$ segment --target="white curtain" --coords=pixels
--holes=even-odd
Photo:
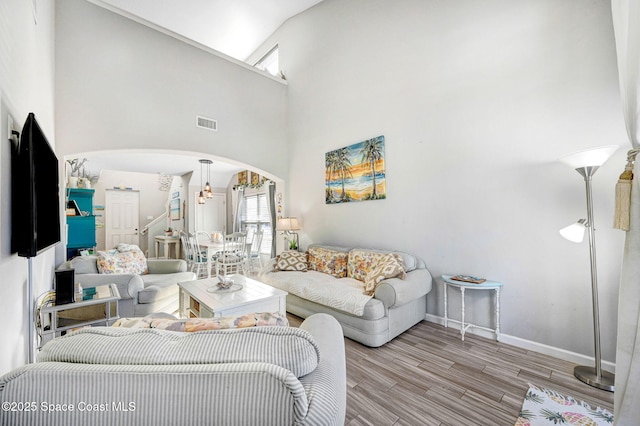
[[[269,182],[267,197],[269,209],[269,213],[271,229],[272,234],[271,243],[271,247],[270,258],[275,258],[276,252],[276,230],[275,232],[276,224],[276,211],[275,188],[275,182]]]
[[[615,424],[620,425],[636,424],[640,418],[640,405],[638,401],[640,397],[640,166],[639,161],[634,164],[634,178],[631,193],[631,204],[630,227],[626,234],[625,247],[623,258],[619,296],[618,324],[614,405]],[[640,2],[636,0],[612,0],[612,13],[616,43],[621,96],[623,103],[623,109],[628,135],[633,149],[637,151],[640,145]]]
[[[245,200],[244,193],[245,187],[240,187],[237,191],[237,195],[236,206],[233,225],[233,232],[240,232],[242,229],[242,216],[244,209]]]

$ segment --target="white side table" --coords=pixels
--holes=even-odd
[[[486,281],[478,284],[465,282],[461,281],[453,280],[451,275],[442,275],[441,278],[443,282],[444,292],[444,326],[448,327],[448,321],[456,322],[460,322],[461,338],[463,342],[465,333],[470,327],[474,327],[495,333],[496,337],[496,341],[500,341],[500,291],[503,284],[498,282],[490,281]],[[495,329],[484,327],[469,323],[465,324],[465,289],[478,290],[495,290],[495,316],[496,322]],[[456,287],[460,290],[461,296],[461,320],[459,321],[448,318],[447,288],[450,286]]]

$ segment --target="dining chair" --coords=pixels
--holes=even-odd
[[[209,274],[207,270],[208,263],[207,256],[207,251],[206,247],[201,247],[200,242],[204,237],[198,235],[201,233],[197,232],[189,235],[189,239],[191,247],[193,260],[193,269],[196,274],[197,278],[203,278],[208,276]],[[205,232],[201,234],[207,235]]]
[[[184,259],[187,263],[187,267],[189,271],[192,271],[193,265],[193,253],[189,239],[189,235],[183,230],[179,230],[179,237],[182,248],[182,251]]]
[[[231,234],[225,235],[223,239],[223,249],[219,252],[218,252],[215,260],[216,276],[221,274],[226,275],[233,273],[244,274],[246,270],[246,262],[245,258],[246,250],[246,232],[235,232]]]
[[[263,230],[261,229],[254,232],[251,243],[247,245],[249,251],[246,255],[246,262],[247,270],[251,273],[258,272],[253,268],[257,264],[259,271],[263,266],[262,261],[260,253],[260,249],[262,244],[263,236]]]

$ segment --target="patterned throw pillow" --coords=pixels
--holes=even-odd
[[[148,273],[147,261],[143,253],[139,250],[135,250],[124,252],[108,252],[98,251],[97,256],[97,265],[99,273],[104,274],[137,274],[139,275]]]
[[[275,271],[297,271],[306,272],[308,269],[308,258],[307,253],[303,253],[296,251],[284,251],[276,258]]]
[[[348,252],[341,252],[320,247],[309,247],[309,269],[312,270],[328,274],[339,278],[347,277],[347,264]]]
[[[267,313],[256,313],[234,316],[229,316],[213,318],[196,318],[182,319],[144,317],[130,318],[121,318],[112,325],[113,327],[132,328],[151,328],[175,331],[188,332],[193,332],[205,330],[213,330],[265,326],[289,326],[288,318],[278,313]]]
[[[368,295],[372,295],[374,294],[378,284],[384,280],[390,278],[395,278],[406,279],[406,273],[401,262],[398,261],[398,258],[392,255],[387,255],[386,257],[382,258],[378,264],[368,273],[365,279],[365,287],[364,294]]]
[[[403,261],[401,256],[395,253],[388,253],[358,249],[354,249],[349,252],[348,263],[348,277],[364,282],[371,271],[378,266],[379,263],[390,258],[395,259],[401,266],[404,269]]]

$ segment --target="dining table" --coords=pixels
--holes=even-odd
[[[218,252],[224,250],[224,245],[222,241],[208,240],[198,241],[198,243],[201,247],[206,249],[207,253],[206,252],[207,260],[207,268],[208,278],[211,278],[212,262],[213,256]]]
[[[198,243],[201,247],[206,249],[207,263],[207,268],[208,278],[211,278],[211,272],[213,265],[213,258],[215,254],[224,250],[228,250],[233,249],[229,246],[225,247],[223,240],[204,240],[202,241],[198,241]],[[250,243],[246,245],[249,247]]]

